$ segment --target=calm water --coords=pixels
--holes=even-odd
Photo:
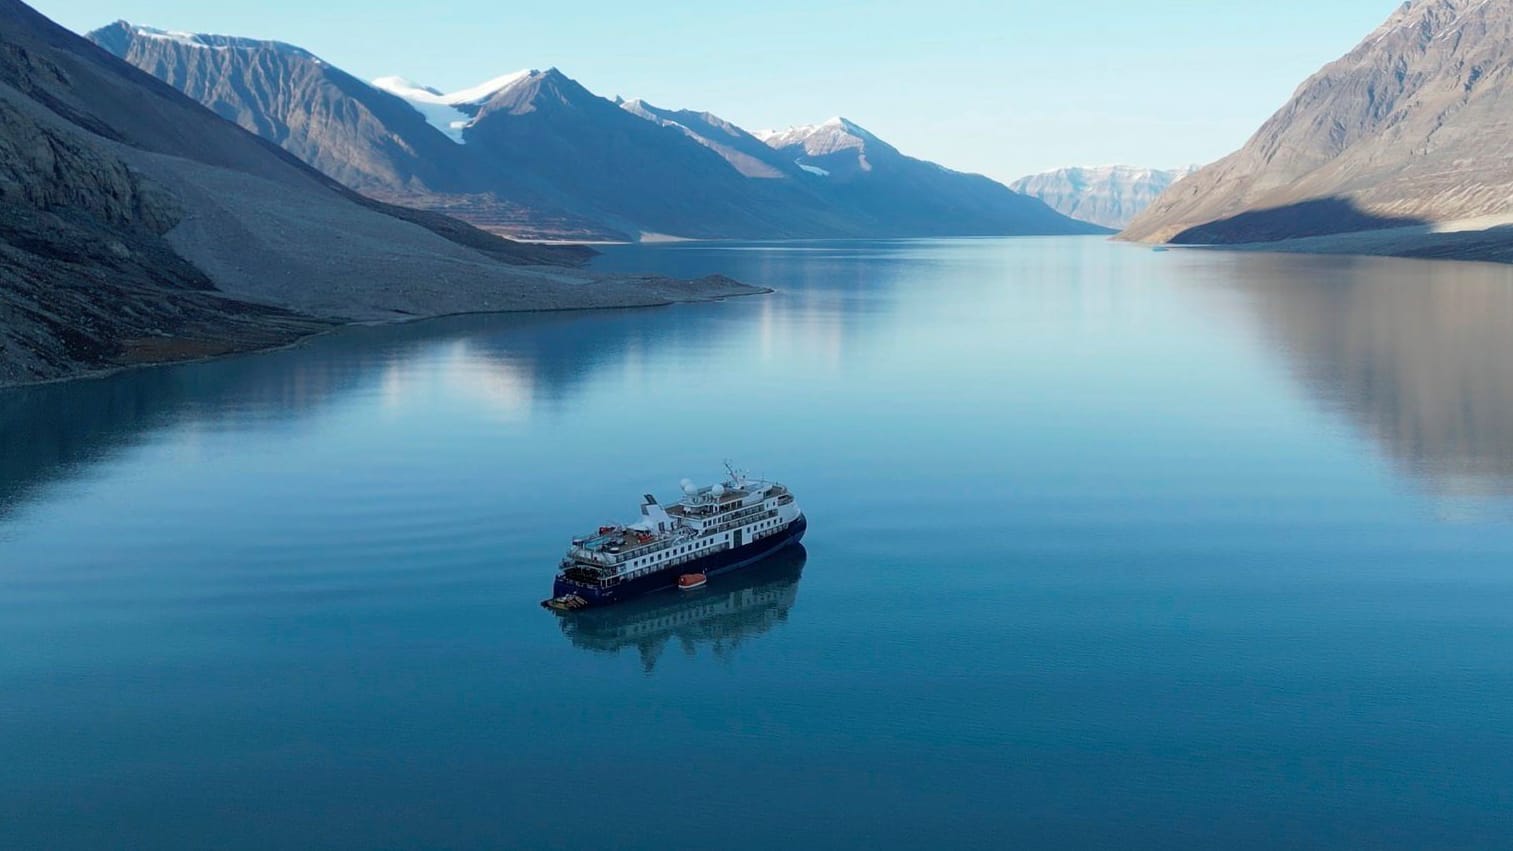
[[[1403,261],[1159,253],[1086,239],[626,248],[604,257],[602,267],[727,274],[779,288],[774,296],[642,311],[459,319],[333,335],[295,350],[0,394],[0,845],[8,847],[981,847],[1506,846],[1513,786],[1513,269]],[[716,583],[698,600],[675,594],[568,621],[537,608],[568,536],[605,521],[630,519],[643,491],[672,496],[681,477],[712,480],[726,456],[793,486],[812,519],[806,550]]]

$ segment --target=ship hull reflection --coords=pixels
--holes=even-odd
[[[567,639],[581,649],[612,654],[631,647],[639,651],[645,671],[651,672],[668,644],[676,639],[688,655],[696,655],[700,646],[708,646],[716,657],[728,655],[746,638],[762,635],[786,620],[797,597],[798,583],[808,556],[802,545],[792,545],[743,570],[710,578],[708,586],[691,593],[670,589],[614,606],[559,614],[559,625]]]

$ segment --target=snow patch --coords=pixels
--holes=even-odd
[[[421,85],[399,76],[382,77],[371,81],[374,87],[404,99],[432,125],[458,144],[464,144],[463,132],[475,119],[476,108],[500,92],[539,72],[532,70],[523,70],[511,74],[500,76],[477,85],[450,93],[443,93],[431,87]]]
[[[830,172],[822,168],[804,163],[801,158],[794,162],[799,168],[808,173],[824,177],[830,176]]]
[[[508,88],[538,72],[530,69],[526,69],[498,77],[472,87],[441,96],[443,102],[454,105],[479,103]]]
[[[801,143],[810,155],[822,155],[848,148],[860,148],[869,143],[881,143],[876,136],[848,119],[837,116],[820,123],[797,126],[783,130],[760,130],[753,135],[771,148],[780,149]]]
[[[204,43],[199,36],[193,33],[162,30],[148,27],[136,26],[133,30],[133,34],[142,37],[170,41],[194,47],[211,48],[211,45]]]

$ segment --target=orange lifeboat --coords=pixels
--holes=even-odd
[[[677,583],[680,590],[693,590],[704,587],[707,583],[707,575],[700,573],[695,573],[691,574],[685,574],[680,576]]]

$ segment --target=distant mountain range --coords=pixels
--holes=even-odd
[[[1101,229],[1069,218],[992,180],[911,158],[843,118],[759,137],[711,114],[661,109],[640,101],[614,101],[597,96],[556,69],[517,72],[460,92],[446,93],[394,76],[365,84],[304,49],[283,43],[222,36],[174,33],[119,22],[88,34],[96,43],[358,191],[387,201],[451,213],[483,227],[525,236],[624,239],[658,238],[763,238],[1096,233]]]
[[[1057,211],[1073,218],[1116,229],[1123,228],[1172,184],[1196,171],[1198,167],[1169,170],[1114,165],[1095,167],[1071,167],[1024,177],[1008,184],[1011,189],[1041,200]]]
[[[1304,82],[1292,98],[1239,150],[1174,186],[1132,222],[1123,235],[1126,239],[1188,243],[1238,243],[1283,240],[1397,228],[1392,238],[1315,240],[1317,248],[1390,253],[1434,254],[1447,239],[1433,234],[1447,221],[1509,215],[1513,192],[1513,5],[1505,0],[1411,0],[1355,48]],[[1471,241],[1481,244],[1471,256],[1513,256],[1507,249],[1513,237],[1503,232],[1459,241],[1462,257]]]

